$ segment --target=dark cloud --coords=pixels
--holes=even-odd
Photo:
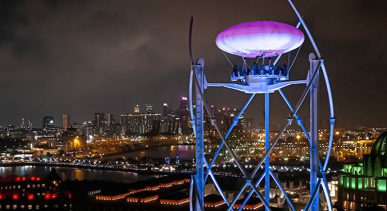
[[[41,0],[27,1],[14,1],[0,0],[0,98],[1,124],[16,123],[23,117],[34,121],[37,126],[42,116],[48,114],[55,115],[59,120],[61,113],[69,113],[73,119],[80,121],[91,118],[93,113],[99,111],[111,112],[115,114],[126,112],[135,104],[151,103],[159,107],[164,102],[176,106],[179,96],[187,94],[189,59],[187,51],[187,37],[189,16],[195,15],[194,34],[194,46],[195,56],[205,56],[207,78],[212,81],[227,81],[231,70],[222,55],[216,48],[214,40],[218,32],[225,28],[240,22],[262,19],[282,21],[294,24],[298,21],[285,0],[261,1],[179,1],[175,0],[157,1],[128,1],[120,0],[104,1],[100,0],[66,1]],[[342,0],[314,1],[298,0],[294,2],[302,12],[314,35],[326,62],[334,92],[336,110],[339,126],[387,126],[386,95],[387,91],[385,67],[387,62],[386,49],[387,30],[384,26],[387,20],[387,5],[385,0]],[[247,97],[239,93],[220,90],[209,92],[209,100],[221,105],[240,106]],[[307,67],[306,58],[311,49],[304,48],[292,76],[300,78],[305,76]],[[287,113],[283,104],[278,97],[273,96],[273,124]],[[250,110],[251,115],[262,117],[262,97],[256,103],[258,107]],[[301,89],[291,88],[286,91],[294,102]],[[326,112],[325,97],[322,90],[322,113]],[[235,62],[241,62],[239,58],[229,56]]]

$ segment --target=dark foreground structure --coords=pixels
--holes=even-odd
[[[9,176],[0,178],[0,210],[54,210],[63,211],[72,210],[71,192],[63,190],[62,181],[53,169],[48,176],[44,180],[37,176]]]
[[[94,190],[90,190],[88,193],[88,203],[82,210],[109,211],[140,210],[189,210],[190,200],[189,192],[190,186],[190,177],[184,176],[167,176],[159,178],[128,184],[119,184],[113,185],[111,182],[109,186],[101,186],[101,184]],[[221,196],[216,193],[215,187],[211,186],[207,186],[209,194],[205,196],[206,200],[204,206],[207,210],[225,210],[227,207]],[[252,197],[246,205],[244,210],[263,210],[263,203],[256,197]],[[234,209],[238,209],[241,205],[242,201],[239,201],[234,205]]]

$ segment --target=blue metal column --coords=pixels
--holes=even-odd
[[[312,204],[310,210],[313,211],[318,211],[320,202],[319,197],[319,189],[318,180],[320,170],[319,169],[319,161],[318,138],[318,89],[319,75],[318,74],[319,68],[318,69],[319,61],[314,53],[310,53],[309,56],[310,67],[309,72],[309,77],[310,79],[316,70],[317,72],[316,77],[311,87],[310,92],[310,139],[311,137],[310,144],[310,188],[311,198],[313,192],[317,190],[317,194]]]
[[[270,95],[269,93],[265,93],[265,150],[266,152],[269,150],[270,146]],[[265,162],[265,199],[268,205],[269,204],[270,206],[270,156],[267,156]],[[264,209],[267,211],[269,211],[268,207]]]
[[[196,172],[195,176],[196,186],[197,195],[196,200],[195,210],[199,211],[204,210],[204,166],[204,117],[203,100],[199,92],[203,93],[204,81],[204,60],[200,58],[195,66],[194,73],[199,83],[200,87],[196,84],[196,114],[195,118],[196,140]]]

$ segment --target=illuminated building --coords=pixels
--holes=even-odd
[[[54,117],[50,116],[44,116],[42,122],[42,128],[47,128],[54,127]]]
[[[169,126],[170,122],[167,120],[169,120],[168,115],[168,105],[169,104],[165,103],[163,104],[163,108],[161,116],[160,131],[161,133],[165,133],[169,132]]]
[[[346,161],[351,158],[359,159],[359,160],[363,159],[363,155],[370,154],[371,150],[372,147],[375,141],[375,139],[373,140],[349,140],[341,141],[341,144],[335,147],[334,153],[338,161]]]
[[[85,147],[86,145],[86,139],[85,141],[84,137],[73,135],[69,135],[71,136],[64,137],[65,143],[66,143],[65,150],[66,152],[70,151],[74,151],[79,150]]]
[[[147,104],[147,112],[145,113],[140,113],[140,110],[138,105],[134,108],[134,112],[130,114],[121,114],[121,120],[123,128],[124,133],[131,134],[158,134],[160,130],[161,113],[155,113],[153,112],[153,108],[151,105]]]
[[[165,118],[167,116],[168,112],[168,104],[166,103],[163,104],[162,117]]]
[[[188,106],[188,101],[187,97],[181,97],[180,101],[180,105],[178,111],[178,115],[180,122],[179,132],[185,134],[190,134],[192,133],[192,129],[190,125],[190,116]]]
[[[133,110],[133,113],[140,113],[140,109],[139,105],[136,105]]]
[[[25,129],[31,129],[32,128],[32,124],[30,120],[28,120],[26,121],[23,117],[21,120],[20,128]]]
[[[100,135],[104,135],[112,130],[113,120],[113,115],[110,113],[95,113],[95,125],[96,133]]]
[[[63,125],[63,129],[66,130],[69,128],[70,124],[70,118],[69,114],[64,114],[62,115]]]
[[[146,113],[153,113],[153,105],[149,104],[146,104]]]
[[[363,156],[363,162],[356,164],[344,164],[344,171],[345,173],[341,175],[339,180],[338,203],[338,207],[347,210],[374,209],[378,208],[387,209],[387,136],[387,132],[383,132],[376,141],[371,151],[371,154]]]

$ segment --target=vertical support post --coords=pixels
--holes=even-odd
[[[270,95],[269,93],[265,93],[265,152],[267,152],[269,150],[270,146]],[[271,179],[270,172],[270,156],[267,156],[265,162],[265,200],[270,206],[270,177]],[[267,211],[270,209],[266,208],[264,209]]]
[[[318,91],[319,73],[317,72],[316,78],[311,86],[310,93],[310,139],[311,137],[310,144],[310,189],[311,197],[317,187],[317,195],[312,204],[310,208],[311,211],[318,211],[320,202],[319,199],[318,180],[320,170],[319,167],[319,161],[318,138]],[[314,71],[319,71],[318,67],[319,61],[314,53],[310,53],[309,56],[310,67],[309,70],[309,78],[311,78],[314,73]]]
[[[195,210],[200,211],[204,210],[204,162],[204,116],[203,99],[199,93],[202,92],[203,94],[204,80],[204,59],[199,59],[196,64],[194,69],[194,73],[200,85],[200,87],[196,84],[195,89],[196,87],[196,114],[195,118],[196,140],[196,172],[195,176],[196,186],[197,193],[195,203]]]

